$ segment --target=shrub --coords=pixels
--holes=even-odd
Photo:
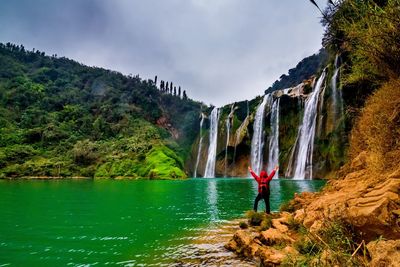
[[[239,223],[239,227],[242,229],[247,229],[248,228],[248,224],[247,223],[242,221],[242,222]]]
[[[248,210],[245,215],[248,220],[248,223],[252,226],[260,226],[262,222],[265,218],[265,214],[260,212],[261,213],[256,212],[252,210]]]
[[[284,203],[280,206],[280,211],[283,212],[290,212],[290,213],[295,211],[295,207],[293,201],[289,201]]]

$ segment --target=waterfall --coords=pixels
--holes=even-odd
[[[339,72],[339,55],[337,55],[335,59],[335,70],[331,80],[332,94],[332,104],[334,119],[334,123],[336,123],[338,116],[342,117],[343,109],[342,93],[340,89],[339,91],[337,87],[337,83]],[[339,106],[338,104],[339,101]]]
[[[195,178],[197,178],[197,171],[200,158],[201,154],[203,139],[202,129],[205,117],[206,116],[202,113],[201,113],[200,130],[200,138],[199,143],[197,156],[195,168],[194,175]]]
[[[207,161],[205,171],[204,177],[209,178],[214,178],[215,176],[215,167],[216,159],[217,145],[218,129],[219,111],[217,107],[216,107],[212,110],[210,118],[210,125],[209,144]]]
[[[269,172],[277,165],[279,165],[279,113],[280,99],[278,98],[273,102],[271,110],[271,116],[270,120],[271,134],[269,138],[269,154],[267,168],[267,172]],[[279,178],[279,174],[277,172],[274,177],[275,178]]]
[[[264,135],[263,131],[264,127],[264,117],[265,107],[272,97],[270,93],[269,95],[265,95],[262,102],[257,109],[255,117],[253,128],[253,135],[251,145],[251,166],[255,173],[259,174],[263,166],[263,157]]]
[[[231,121],[233,117],[234,109],[234,104],[232,104],[230,113],[228,115],[226,121],[227,136],[226,140],[225,157],[225,169],[224,176],[225,178],[227,174],[228,160],[228,149],[230,137],[230,135]]]
[[[312,161],[314,142],[315,133],[318,102],[322,87],[326,74],[326,68],[322,74],[319,78],[315,86],[313,91],[306,100],[305,105],[303,119],[302,124],[300,125],[298,133],[299,137],[298,144],[299,146],[297,152],[294,179],[305,179],[307,168],[308,170],[308,178],[311,179],[312,177]]]

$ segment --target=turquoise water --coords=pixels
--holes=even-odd
[[[253,179],[192,179],[180,181],[76,180],[37,181],[0,181],[0,205],[1,209],[0,246],[0,266],[33,266],[130,265],[154,264],[167,263],[172,260],[167,256],[181,246],[190,242],[205,229],[225,221],[242,216],[246,210],[251,209],[257,192],[257,185]],[[295,192],[318,191],[325,181],[308,181],[274,180],[271,183],[271,210],[276,211],[283,202],[292,198]],[[259,210],[264,209],[264,205],[259,205]]]

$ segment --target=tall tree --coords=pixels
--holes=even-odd
[[[181,86],[179,86],[178,92],[178,96],[181,97]]]
[[[156,74],[154,81],[155,86],[157,87],[157,76]]]

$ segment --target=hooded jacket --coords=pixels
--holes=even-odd
[[[258,184],[258,192],[261,193],[262,191],[262,187],[265,187],[267,190],[269,187],[269,183],[272,179],[274,176],[276,172],[274,169],[270,174],[269,177],[267,173],[268,172],[262,171],[260,172],[260,176],[258,176],[252,171],[250,171],[251,174],[257,182]]]

